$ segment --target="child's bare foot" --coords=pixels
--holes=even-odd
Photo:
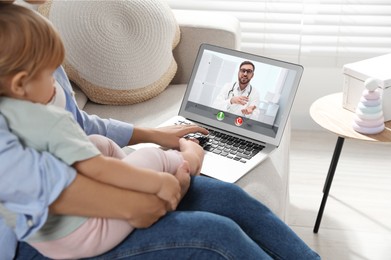
[[[188,190],[190,185],[190,170],[189,165],[187,161],[184,161],[178,168],[176,173],[173,175],[176,177],[180,184],[181,190],[181,197],[182,199]]]
[[[161,183],[160,189],[156,194],[158,197],[168,202],[173,209],[176,208],[179,203],[182,194],[181,191],[182,188],[181,185],[176,177],[169,173],[163,172],[159,172]]]
[[[179,141],[179,149],[183,156],[184,160],[188,162],[190,169],[190,174],[193,175],[199,175],[200,173],[201,168],[204,156],[204,152],[202,147],[194,141],[188,140],[181,138]]]

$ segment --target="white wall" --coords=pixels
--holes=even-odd
[[[312,103],[317,99],[328,94],[339,92],[342,92],[343,80],[342,67],[309,67],[305,66],[303,76],[296,97],[294,105],[291,112],[291,117],[292,129],[309,130],[318,130],[322,129],[310,118],[309,110]]]

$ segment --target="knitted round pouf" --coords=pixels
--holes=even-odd
[[[103,104],[119,105],[136,103],[144,101],[160,94],[169,84],[176,72],[177,66],[173,56],[172,51],[179,41],[180,36],[179,27],[171,10],[164,1],[154,0],[129,0],[127,1],[60,1],[48,2],[40,7],[38,11],[50,19],[58,30],[64,42],[66,53],[66,59],[64,67],[70,79],[76,83],[88,97],[92,101]]]

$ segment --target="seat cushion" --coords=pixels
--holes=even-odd
[[[180,38],[179,27],[170,8],[164,1],[154,0],[134,0],[130,1],[59,1],[49,2],[37,9],[51,21],[58,30],[63,39],[66,51],[66,58],[64,67],[70,79],[76,83],[88,97],[92,101],[102,104],[121,105],[138,103],[156,96],[162,92],[169,84],[176,72],[177,66],[172,53]]]

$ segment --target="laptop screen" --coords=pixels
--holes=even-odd
[[[199,50],[192,73],[181,107],[179,114],[184,117],[201,124],[207,126],[261,142],[278,146],[286,124],[304,68],[300,65],[238,51],[207,44],[202,44]]]

